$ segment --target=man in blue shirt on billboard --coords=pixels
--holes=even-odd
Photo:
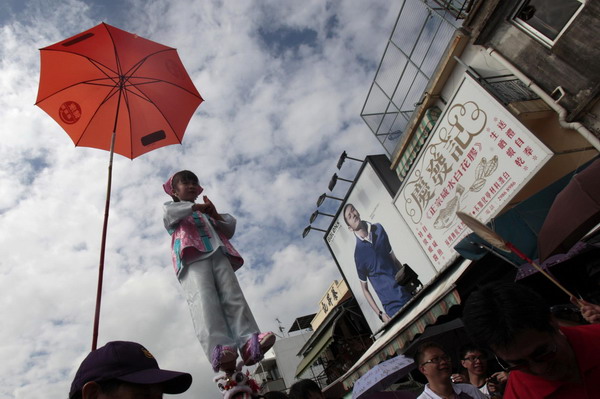
[[[352,204],[348,202],[343,209],[344,219],[349,228],[356,235],[356,243],[354,256],[358,275],[362,290],[368,303],[383,322],[389,321],[391,316],[401,309],[411,297],[411,293],[397,282],[395,277],[402,265],[394,254],[386,232],[379,222],[372,224],[360,219],[360,214]],[[368,288],[367,279],[371,284],[385,309],[380,310]]]

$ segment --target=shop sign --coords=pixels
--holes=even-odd
[[[453,247],[471,231],[455,216],[457,211],[465,212],[486,223],[500,212],[519,191],[552,156],[552,152],[542,143],[503,106],[488,93],[470,76],[466,75],[450,104],[445,109],[421,154],[413,166],[395,200],[396,207],[434,266],[439,270],[454,260],[458,255]]]

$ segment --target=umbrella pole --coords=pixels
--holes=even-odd
[[[570,297],[577,298],[573,294],[564,287],[553,277],[549,274],[539,265],[518,249],[510,242],[505,242],[505,245],[514,253],[522,259],[529,263],[558,287]]]
[[[94,321],[92,347],[92,351],[96,350],[97,346],[101,301],[103,277],[105,252],[107,231],[110,202],[112,178],[112,170],[114,150],[114,146],[116,134],[116,129],[112,132],[108,171],[107,192],[106,197],[104,218],[101,242],[101,247],[98,276],[98,281],[96,301]]]

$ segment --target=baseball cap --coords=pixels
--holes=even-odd
[[[71,386],[69,398],[73,398],[80,391],[86,383],[92,381],[99,382],[114,379],[125,382],[144,385],[159,383],[163,385],[164,393],[171,394],[178,394],[186,391],[192,383],[192,376],[188,373],[160,369],[155,358],[148,350],[138,343],[125,341],[112,341],[88,354],[79,367]]]

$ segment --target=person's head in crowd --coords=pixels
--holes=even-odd
[[[464,345],[460,348],[459,353],[461,365],[467,372],[468,376],[487,377],[488,371],[488,358],[487,351],[474,344],[469,343],[469,344]]]
[[[184,393],[190,386],[193,378],[187,373],[160,369],[156,360],[150,352],[140,344],[126,341],[113,341],[89,353],[80,366],[73,380],[68,399],[126,399],[135,398],[156,399],[162,398],[163,393],[172,394]]]
[[[290,399],[323,399],[324,397],[319,386],[315,381],[309,379],[305,379],[294,383],[291,387],[288,395]]]
[[[434,342],[423,342],[417,349],[414,355],[414,360],[419,370],[427,379],[429,383],[438,383],[442,381],[450,381],[452,370],[451,358],[447,354],[442,346]]]
[[[463,311],[463,320],[465,328],[472,339],[478,345],[489,348],[495,353],[501,366],[507,371],[517,369],[530,374],[539,376],[547,380],[567,380],[572,377],[574,360],[574,353],[564,335],[559,331],[557,323],[552,317],[548,306],[542,297],[530,288],[514,283],[500,283],[496,282],[482,287],[470,295]]]

